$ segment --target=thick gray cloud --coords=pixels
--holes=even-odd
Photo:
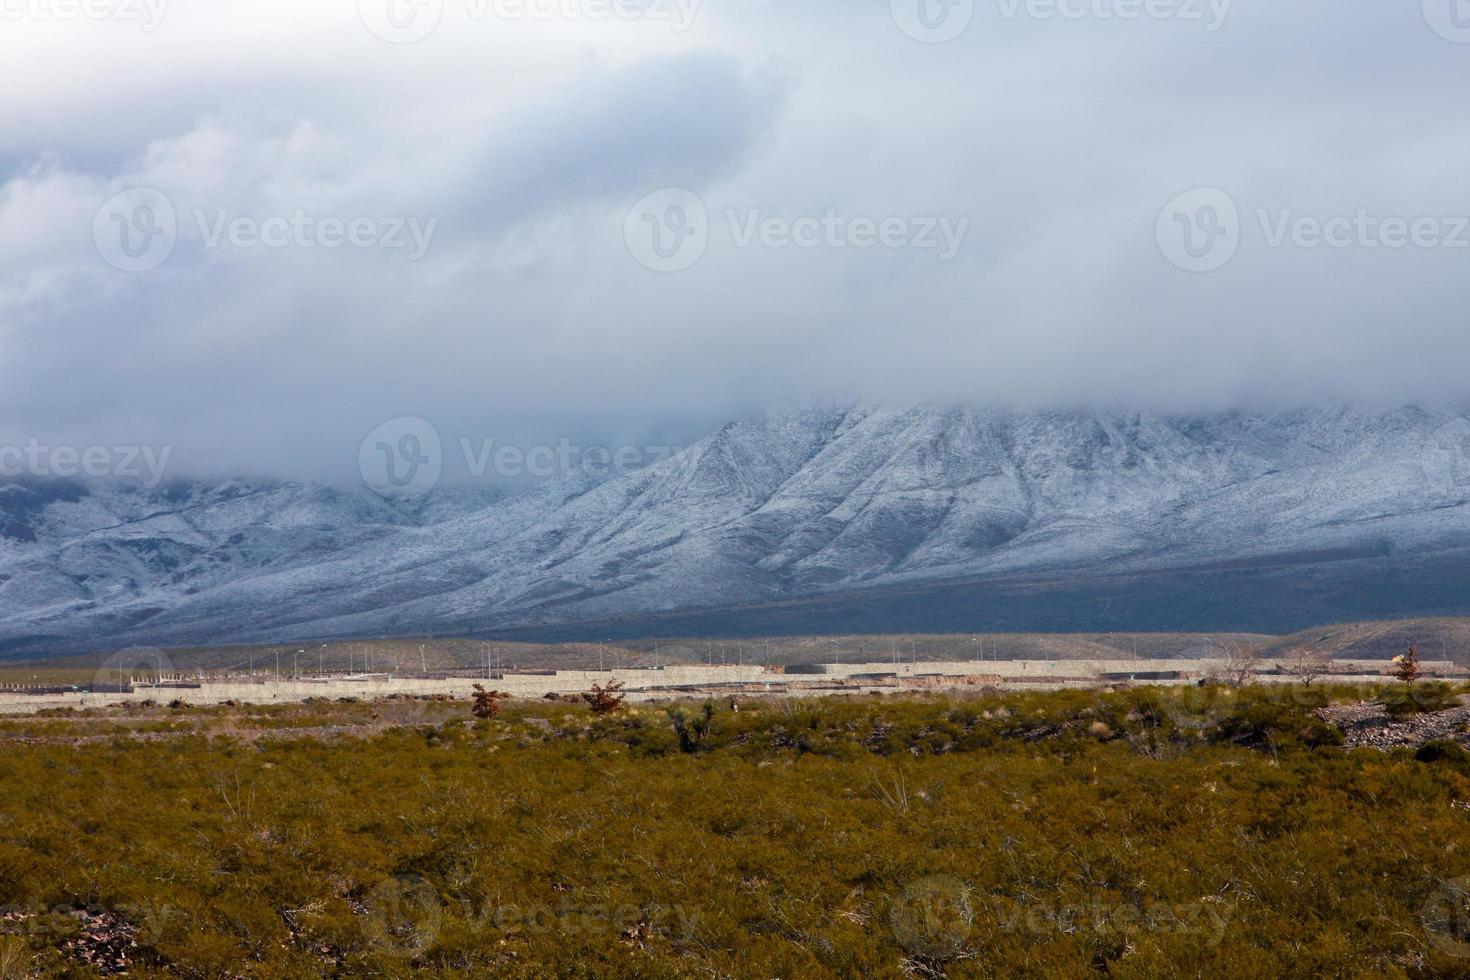
[[[644,18],[476,16],[483,3],[445,0],[439,28],[415,43],[387,43],[372,0],[169,3],[151,31],[128,19],[58,19],[41,0],[5,0],[0,97],[0,443],[171,446],[177,472],[352,479],[362,436],[397,415],[431,418],[447,442],[679,444],[725,418],[760,406],[821,399],[962,400],[1027,405],[1093,403],[1173,410],[1344,397],[1383,401],[1466,397],[1470,121],[1460,105],[1470,72],[1470,34],[1434,6],[1203,0],[979,0],[968,28],[947,43],[925,43],[918,1],[651,3]],[[157,188],[177,214],[177,243],[158,269],[126,273],[106,263],[93,237],[103,203],[133,187]],[[318,232],[290,231],[284,248],[231,241],[221,222],[301,215],[313,222],[365,218],[429,232],[421,248],[325,247]],[[642,235],[668,233],[683,211],[629,212],[653,191],[692,190],[708,218],[707,245],[661,272]],[[1235,245],[1214,239],[1197,195],[1160,221],[1166,203],[1196,188],[1219,188],[1238,213]],[[1186,271],[1185,227],[1206,254],[1211,271]],[[560,12],[598,10],[597,0],[558,0]],[[874,240],[887,221],[895,230],[896,248]]]

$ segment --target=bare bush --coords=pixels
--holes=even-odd
[[[1330,654],[1324,651],[1302,646],[1294,649],[1288,654],[1286,672],[1301,681],[1304,686],[1309,686],[1315,681],[1331,673],[1333,660]]]
[[[1260,661],[1259,653],[1256,647],[1234,640],[1228,640],[1214,644],[1221,655],[1208,666],[1206,678],[1209,682],[1224,684],[1234,687],[1242,687],[1253,683]]]

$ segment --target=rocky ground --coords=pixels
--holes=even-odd
[[[115,913],[102,909],[76,908],[72,909],[57,909],[48,914],[10,910],[0,913],[0,935],[57,935],[62,949],[71,960],[87,971],[87,975],[116,976],[127,975],[130,970],[130,959],[137,946],[138,927]]]
[[[1390,716],[1381,702],[1370,702],[1333,705],[1318,710],[1319,717],[1343,731],[1347,748],[1370,747],[1386,750],[1401,747],[1417,747],[1431,740],[1452,740],[1470,749],[1470,709],[1462,697],[1460,705],[1446,710],[1398,718]]]

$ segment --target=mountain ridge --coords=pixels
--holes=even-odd
[[[958,407],[822,406],[761,415],[723,426],[671,458],[624,475],[566,474],[522,493],[445,489],[417,499],[388,499],[361,488],[265,481],[170,484],[158,489],[42,480],[0,486],[0,649],[28,652],[106,645],[251,642],[417,634],[608,631],[742,625],[738,609],[768,607],[782,624],[799,626],[803,605],[840,610],[811,620],[813,630],[863,611],[844,607],[876,594],[895,628],[923,627],[883,596],[916,589],[926,596],[912,616],[982,626],[985,608],[1008,628],[1088,625],[1051,604],[1087,609],[1125,602],[1135,620],[1173,629],[1228,622],[1233,601],[1242,627],[1298,628],[1333,619],[1455,613],[1454,596],[1415,599],[1408,585],[1426,560],[1435,566],[1439,588],[1457,588],[1470,544],[1470,420],[1464,413],[1416,406],[1369,410],[1336,403],[1279,413],[1164,416],[1133,412],[1024,412]],[[1282,601],[1268,590],[1302,591],[1314,621],[1261,611]],[[1151,590],[1175,604],[1177,615],[1141,611]],[[1219,590],[1218,621],[1201,616],[1209,589]],[[1137,595],[1124,601],[1114,584],[1132,577]],[[1180,595],[1182,576],[1204,590]]]

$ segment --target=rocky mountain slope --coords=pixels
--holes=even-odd
[[[424,499],[393,501],[361,489],[253,482],[175,485],[151,491],[125,485],[34,482],[0,486],[0,648],[15,652],[144,643],[181,644],[387,635],[514,632],[591,637],[653,633],[1025,629],[1246,629],[1277,633],[1335,620],[1470,612],[1470,416],[1412,406],[1383,412],[1328,405],[1284,414],[1181,417],[1089,412],[1016,413],[962,409],[846,407],[779,413],[726,426],[670,460],[606,481],[578,473],[509,497],[489,492],[437,491]]]

